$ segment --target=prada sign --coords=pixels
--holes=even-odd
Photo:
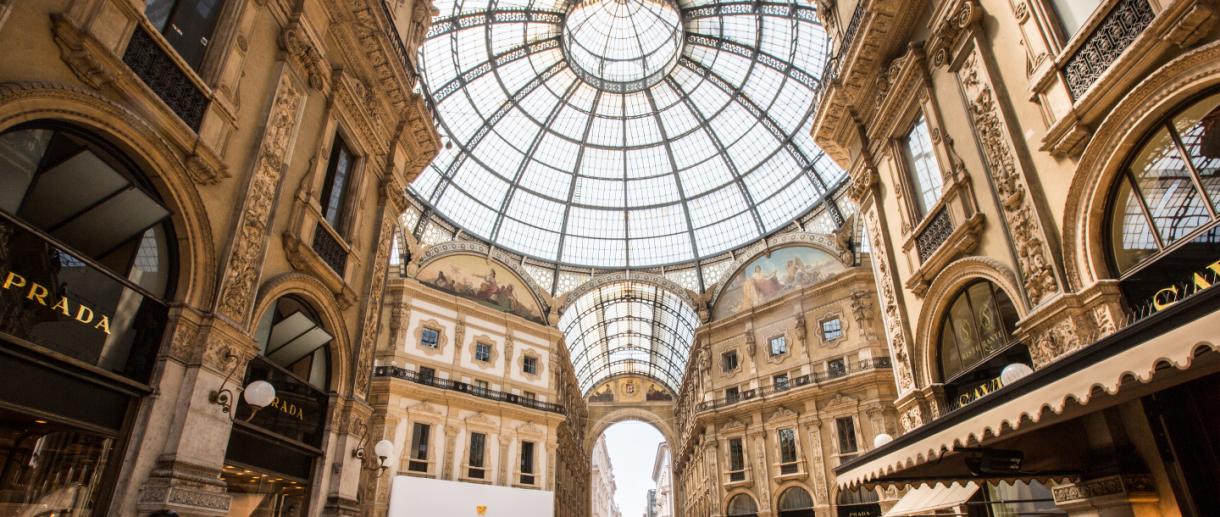
[[[0,218],[0,334],[32,344],[140,382],[147,382],[166,323],[167,309],[161,303],[131,288],[115,277],[4,218]]]
[[[275,387],[276,397],[270,405],[255,413],[249,423],[277,435],[314,447],[321,446],[327,407],[328,398],[324,392],[270,362],[265,357],[257,357],[249,363],[245,384],[258,380],[265,380]],[[239,396],[239,403],[237,417],[242,420],[250,415],[251,410]]]

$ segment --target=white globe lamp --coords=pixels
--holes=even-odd
[[[257,409],[261,409],[271,404],[276,396],[276,390],[272,384],[263,380],[256,380],[247,385],[243,391],[243,400],[251,407]]]
[[[875,449],[883,446],[889,443],[893,440],[892,436],[886,433],[880,433],[874,437],[873,444]]]

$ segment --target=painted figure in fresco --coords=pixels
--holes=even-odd
[[[779,294],[784,287],[779,280],[774,272],[763,273],[761,265],[756,265],[751,274],[748,284],[754,292],[753,301],[760,302],[774,297]]]
[[[489,300],[493,300],[499,292],[500,288],[496,280],[496,273],[494,269],[489,269],[489,272],[485,275],[476,275],[477,277],[482,279],[483,281],[476,294],[480,298]]]

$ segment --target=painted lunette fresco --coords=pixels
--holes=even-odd
[[[760,255],[748,262],[734,274],[720,294],[713,311],[714,318],[721,318],[760,305],[794,290],[813,285],[843,270],[843,265],[836,259],[822,250],[806,246],[790,246],[771,251],[771,255]]]
[[[504,266],[479,256],[459,254],[441,258],[426,265],[417,276],[418,280],[437,289],[473,300],[491,308],[516,315],[540,323],[545,323],[541,310],[524,282]]]

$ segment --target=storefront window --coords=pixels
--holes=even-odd
[[[949,306],[949,313],[941,328],[940,359],[943,378],[949,380],[963,372],[971,369],[1013,343],[1012,333],[1018,318],[1014,305],[1004,292],[988,281],[978,281],[964,289]]]
[[[1153,129],[1130,159],[1116,183],[1109,209],[1109,245],[1113,265],[1130,304],[1139,310],[1146,310],[1151,304],[1158,310],[1186,295],[1177,286],[1192,284],[1192,273],[1198,272],[1207,285],[1220,277],[1220,266],[1209,272],[1210,267],[1220,261],[1220,164],[1220,93],[1213,93],[1186,105]],[[1160,299],[1152,304],[1152,298],[1159,295]]]
[[[221,478],[227,485],[228,494],[231,498],[229,515],[236,517],[298,517],[306,515],[307,501],[307,484],[304,480],[291,478],[275,473],[233,464],[225,464]]]
[[[749,495],[745,494],[738,494],[731,499],[728,505],[728,510],[727,515],[731,517],[744,517],[757,515],[757,505]]]
[[[1067,514],[1055,505],[1050,489],[1038,481],[1023,482],[1019,481],[1009,482],[987,483],[987,499],[991,517],[1014,517],[1030,515],[1045,515],[1050,516]]]
[[[90,515],[99,505],[99,487],[114,446],[114,439],[20,413],[0,410],[0,517],[50,516],[55,515]]]

